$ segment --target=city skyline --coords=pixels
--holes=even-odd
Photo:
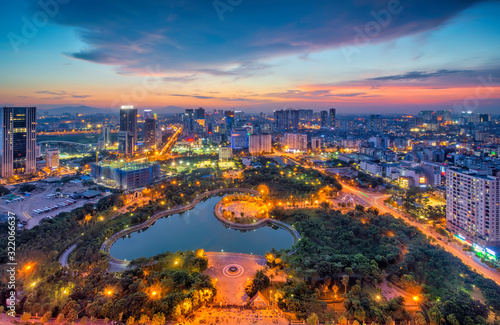
[[[359,2],[340,4],[319,1],[312,4],[297,0],[285,8],[278,3],[233,1],[231,5],[223,1],[182,3],[178,2],[163,3],[126,1],[119,4],[108,1],[93,5],[87,2],[54,0],[29,5],[23,2],[12,4],[7,9],[7,17],[0,25],[6,37],[1,41],[5,77],[0,92],[2,106],[37,106],[41,110],[65,106],[87,106],[109,109],[131,104],[140,107],[155,109],[173,106],[184,108],[203,106],[208,109],[233,108],[254,112],[291,108],[327,109],[331,107],[356,113],[415,113],[423,109],[469,110],[494,113],[500,103],[498,53],[497,39],[500,31],[496,18],[500,12],[500,4],[492,1],[445,1],[438,7],[430,1],[421,2],[397,1],[374,3]]]

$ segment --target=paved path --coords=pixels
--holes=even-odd
[[[68,266],[69,266],[68,260],[71,253],[76,247],[78,245],[74,244],[71,246],[65,251],[63,253],[60,257],[59,260],[59,262],[63,267]]]
[[[208,259],[208,268],[204,273],[208,274],[212,279],[216,279],[217,285],[217,294],[215,303],[229,304],[234,305],[245,305],[248,299],[244,291],[247,279],[253,277],[258,270],[263,268],[266,264],[265,258],[261,256],[233,253],[206,252],[205,254]],[[235,264],[238,265],[244,269],[241,275],[234,277],[229,277],[223,274],[224,267]]]
[[[186,205],[177,207],[172,209],[168,209],[157,213],[150,217],[143,223],[121,230],[105,240],[100,249],[107,253],[110,261],[110,270],[113,269],[121,270],[127,267],[129,262],[117,259],[111,256],[109,253],[111,247],[118,239],[131,233],[151,226],[154,222],[160,218],[170,215],[184,212],[193,208],[203,199],[212,195],[221,193],[240,192],[245,192],[255,194],[259,194],[256,190],[245,188],[223,188],[202,193],[198,196],[190,203]]]

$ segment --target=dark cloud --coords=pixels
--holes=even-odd
[[[296,54],[307,60],[307,54],[322,49],[356,44],[357,30],[364,30],[368,23],[376,23],[375,13],[387,12],[388,1],[372,1],[292,0],[288,1],[268,0],[243,1],[238,5],[223,13],[222,18],[214,7],[214,2],[205,0],[73,0],[60,7],[59,13],[52,19],[57,24],[74,27],[80,38],[87,46],[83,50],[66,54],[73,58],[93,62],[118,66],[120,71],[142,72],[149,66],[159,65],[164,73],[190,71],[224,77],[245,77],[250,75],[270,73],[270,67],[261,64],[263,59],[286,54]],[[477,0],[441,0],[438,4],[433,0],[410,1],[401,0],[400,12],[391,15],[387,25],[380,28],[380,32],[370,38],[370,42],[378,42],[431,30],[441,25],[462,11],[481,1]],[[40,10],[35,1],[30,1],[34,11]]]
[[[425,79],[441,77],[445,77],[458,74],[463,75],[472,75],[474,71],[466,70],[448,70],[444,69],[442,70],[438,70],[434,72],[417,71],[413,71],[398,75],[393,75],[370,78],[367,80],[386,81],[390,81],[411,80],[421,80]]]
[[[35,94],[49,95],[53,95],[53,97],[46,97],[43,99],[62,99],[73,98],[77,98],[81,99],[91,97],[90,95],[81,95],[73,93],[69,93],[65,91],[55,91],[43,90],[41,91],[36,91]]]
[[[288,98],[307,99],[336,98],[336,97],[340,98],[345,97],[355,97],[362,96],[367,94],[366,92],[346,93],[335,93],[330,90],[321,89],[321,90],[308,91],[294,90],[287,90],[286,92],[278,93],[269,93],[264,95],[265,97],[278,98]]]

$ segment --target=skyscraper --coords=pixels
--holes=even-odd
[[[336,110],[335,108],[331,108],[329,111],[329,126],[331,127],[335,127],[336,114]]]
[[[500,210],[499,206],[500,188],[500,177],[482,175],[472,172],[448,169],[446,173],[446,197],[447,201],[446,208],[446,214],[447,228],[460,238],[471,241],[471,242],[485,247],[489,245],[496,245],[500,244]]]
[[[120,132],[118,141],[119,143],[119,152],[126,154],[133,154],[135,150],[135,146],[137,142],[137,109],[132,106],[121,106],[120,113]],[[130,133],[126,136],[122,133],[124,132]],[[122,142],[126,141],[127,143]]]
[[[102,136],[105,148],[111,144],[111,130],[110,126],[103,126],[102,129]]]
[[[321,127],[327,127],[329,126],[328,119],[328,111],[324,110],[326,111],[321,111]]]
[[[150,109],[146,109],[145,111],[144,109],[143,116],[144,120],[148,119],[153,118],[153,114],[151,110]]]
[[[36,107],[3,107],[0,116],[0,141],[0,177],[6,177],[16,174],[28,174],[36,171]]]
[[[156,127],[157,129],[156,122],[156,114],[145,119],[144,130],[144,143],[146,148],[151,149],[155,149],[156,147]]]

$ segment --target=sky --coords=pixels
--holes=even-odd
[[[109,109],[129,104],[142,108],[180,107],[231,108],[255,112],[286,108],[322,109],[336,107],[338,113],[412,113],[427,109],[500,113],[500,1],[444,0],[359,0],[343,1],[321,0],[129,0],[18,0],[3,5],[0,45],[0,106],[35,106],[45,109],[81,105]]]

